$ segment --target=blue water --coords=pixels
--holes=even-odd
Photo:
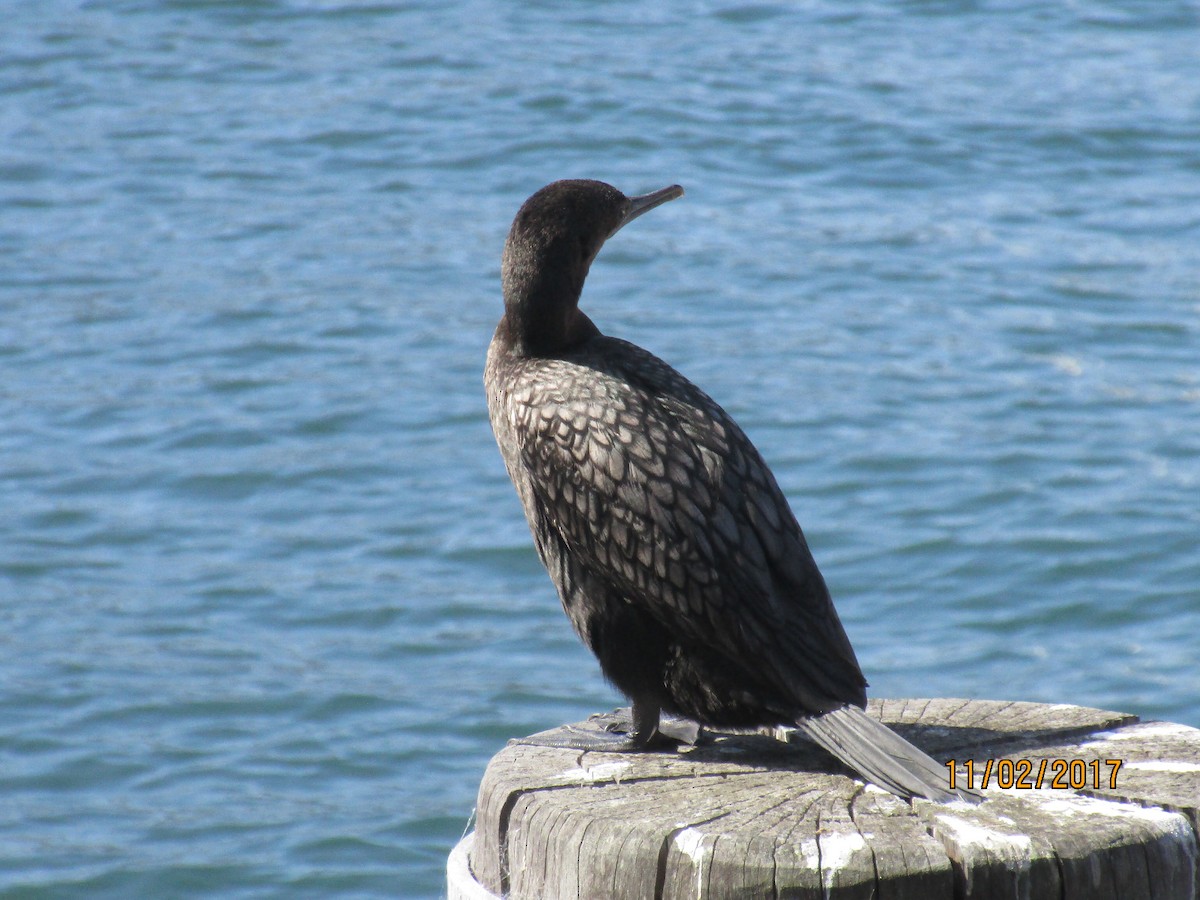
[[[619,703],[571,632],[540,566],[488,430],[480,380],[483,354],[499,312],[498,259],[511,216],[527,194],[558,176],[603,177],[632,194],[679,181],[689,193],[619,234],[594,266],[583,303],[602,329],[650,347],[701,384],[740,420],[773,466],[806,529],[876,695],[983,697],[1081,703],[1200,724],[1200,26],[1193,2],[1066,2],[550,3],[154,0],[6,3],[0,38],[0,895],[6,897],[426,897],[442,892],[444,856],[466,828],[482,769],[506,740]]]

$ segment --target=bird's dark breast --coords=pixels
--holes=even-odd
[[[663,708],[715,725],[755,725],[862,700],[864,681],[802,534],[771,474],[750,442],[718,405],[662,361],[624,341],[597,337],[554,359],[518,358],[493,342],[486,377],[493,428],[532,529],[540,557],[555,583],[570,621],[616,686],[630,696],[654,695]]]

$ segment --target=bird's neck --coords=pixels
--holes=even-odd
[[[515,353],[521,356],[548,356],[558,353],[600,332],[577,307],[584,279],[565,271],[553,272],[542,271],[523,278],[520,272],[504,273],[505,317],[509,339]]]

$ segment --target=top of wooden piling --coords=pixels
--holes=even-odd
[[[871,702],[870,711],[939,760],[956,759],[959,779],[970,777],[989,799],[981,805],[905,802],[856,780],[831,757],[808,743],[782,743],[764,735],[721,736],[711,744],[676,753],[621,754],[586,752],[553,746],[562,728],[511,744],[492,759],[479,792],[477,834],[470,861],[475,880],[493,895],[518,898],[882,897],[903,898],[1001,897],[1194,898],[1197,884],[1197,809],[1200,805],[1200,731],[1171,723],[1138,723],[1135,716],[1067,705],[938,699]],[[595,721],[565,728],[598,727]]]

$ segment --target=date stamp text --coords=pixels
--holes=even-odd
[[[991,785],[1004,789],[1072,789],[1116,787],[1117,776],[1123,762],[1121,759],[1091,760],[1062,758],[1035,760],[1023,758],[990,758],[979,761],[968,759],[960,762],[965,772],[965,789],[972,790],[978,787],[985,790]],[[952,759],[945,763],[949,771],[949,787],[956,790],[962,777],[958,771],[960,761]]]

